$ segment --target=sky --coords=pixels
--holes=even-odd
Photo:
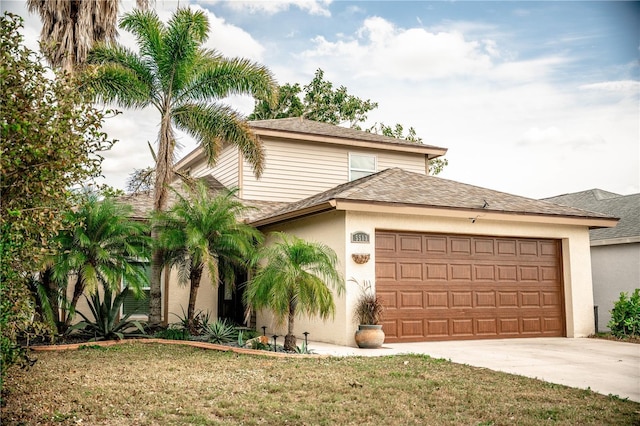
[[[262,1],[156,0],[155,7],[161,19],[167,21],[177,6],[206,10],[212,31],[205,47],[218,49],[225,56],[249,58],[270,68],[278,82],[308,84],[319,67],[335,87],[345,86],[352,95],[378,102],[378,108],[369,113],[365,128],[377,123],[413,127],[426,144],[448,148],[448,165],[439,177],[532,198],[540,198],[597,188],[622,194],[640,193],[640,2],[625,2],[383,1],[347,1],[313,0]],[[104,130],[118,141],[103,161],[104,182],[124,190],[127,177],[134,169],[153,165],[147,143],[157,140],[159,118],[155,110],[124,111],[106,122]],[[27,12],[23,1],[2,0],[1,7],[25,17],[25,44],[36,50],[41,24],[38,17]],[[246,115],[254,109],[252,98],[236,97],[223,100]],[[181,133],[179,159],[196,147],[193,140]],[[135,49],[133,36],[120,30],[119,42]],[[133,2],[122,1],[122,13],[132,10]]]

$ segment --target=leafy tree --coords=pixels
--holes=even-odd
[[[140,295],[142,288],[146,286],[148,279],[143,269],[137,266],[138,262],[148,260],[151,249],[151,242],[146,224],[129,219],[132,210],[130,206],[117,203],[111,198],[100,199],[96,193],[87,193],[81,205],[66,213],[66,220],[72,227],[60,232],[56,239],[61,250],[50,259],[52,278],[65,290],[70,276],[74,277],[72,297],[64,315],[58,322],[62,324],[62,331],[69,327],[74,316],[77,303],[82,294],[86,292],[91,295],[96,293],[100,285],[113,292],[119,291],[123,277],[134,293]]]
[[[128,108],[155,107],[160,117],[154,188],[154,208],[156,212],[166,210],[168,187],[174,175],[172,168],[176,143],[174,128],[181,129],[195,138],[206,153],[210,163],[214,164],[223,144],[228,143],[238,146],[240,151],[252,166],[256,176],[260,176],[263,168],[264,155],[261,143],[240,114],[219,101],[233,94],[249,94],[261,100],[275,100],[277,88],[269,69],[242,58],[225,58],[217,52],[201,47],[209,35],[209,22],[202,11],[178,8],[166,26],[154,12],[133,11],[120,20],[120,27],[135,34],[140,51],[138,55],[122,46],[98,45],[89,55],[88,62],[94,65],[86,85],[95,95],[96,99]],[[161,250],[155,250],[152,257],[149,319],[152,326],[159,326],[161,318],[161,288],[160,284],[163,256]]]
[[[423,143],[422,138],[418,136],[414,128],[410,126],[405,136],[404,131],[404,126],[398,123],[394,126],[389,126],[382,123],[376,123],[370,128],[367,131],[382,135],[401,139],[420,144]],[[438,175],[448,164],[448,160],[445,158],[437,158],[429,161],[429,172],[433,175]]]
[[[378,104],[369,100],[364,100],[349,94],[344,86],[334,89],[332,83],[324,79],[324,73],[323,69],[318,69],[310,83],[304,86],[303,102],[299,99],[303,92],[299,84],[281,86],[277,104],[271,105],[264,101],[258,101],[249,119],[255,120],[294,117],[303,117],[311,120],[329,123],[337,125],[348,123],[351,128],[359,128],[358,124],[366,120],[366,114],[373,109],[377,108]]]
[[[98,42],[114,42],[117,35],[116,23],[118,12],[119,0],[94,0],[86,1],[70,0],[62,1],[40,0],[26,0],[30,12],[38,14],[43,24],[41,32],[41,48],[51,66],[61,69],[69,73],[75,72],[76,68],[85,61],[88,53],[94,44]],[[148,8],[149,0],[137,0],[137,7],[144,9]]]
[[[250,309],[258,309],[267,308],[273,312],[278,322],[282,324],[287,320],[288,328],[284,346],[286,350],[296,350],[296,338],[293,333],[295,316],[301,314],[309,316],[318,315],[324,320],[334,315],[335,305],[330,287],[336,289],[339,295],[344,289],[344,280],[336,270],[337,256],[331,248],[321,243],[308,242],[293,236],[289,236],[283,233],[274,234],[280,241],[272,245],[263,247],[254,258],[253,265],[261,264],[255,276],[248,282],[244,295],[245,304]]]
[[[368,112],[378,107],[378,103],[367,100],[363,100],[347,93],[346,87],[342,86],[334,90],[331,82],[324,80],[324,73],[322,69],[318,69],[311,82],[304,86],[304,92],[299,84],[286,84],[280,87],[279,95],[277,103],[272,105],[264,101],[257,101],[249,119],[254,120],[277,119],[295,117],[302,117],[312,120],[338,125],[348,123],[351,128],[361,129],[359,124],[366,120]],[[376,123],[366,131],[422,144],[422,139],[416,133],[414,127],[410,127],[405,135],[404,126],[398,123],[394,126],[388,126],[383,123]],[[448,163],[448,159],[438,158],[430,161],[430,174],[438,175]]]
[[[152,167],[147,167],[142,169],[135,169],[129,176],[126,183],[126,187],[127,193],[131,194],[140,193],[148,193],[152,191],[155,178],[155,169]]]
[[[17,335],[33,325],[34,304],[27,286],[28,278],[48,253],[51,241],[63,225],[61,212],[71,207],[70,188],[100,174],[101,158],[96,154],[111,147],[111,143],[100,129],[106,112],[97,110],[78,93],[77,84],[66,84],[59,80],[51,80],[39,57],[23,46],[23,37],[20,33],[22,19],[6,12],[0,20],[0,278],[0,319],[2,355],[1,373],[19,356],[15,343]]]
[[[203,182],[199,182],[188,198],[178,194],[178,202],[168,211],[157,216],[155,225],[158,230],[159,242],[164,249],[167,264],[178,268],[180,283],[189,282],[190,290],[187,314],[187,325],[191,333],[196,332],[194,325],[195,304],[203,272],[206,268],[214,281],[235,281],[235,268],[246,268],[246,259],[252,256],[255,242],[262,240],[262,235],[254,228],[240,221],[240,217],[247,209],[235,196],[235,191],[224,191],[212,197]]]
[[[255,120],[276,119],[294,117],[300,117],[304,115],[305,107],[302,102],[300,96],[302,90],[299,84],[292,85],[287,83],[279,87],[277,103],[271,104],[266,101],[256,101],[254,110],[248,119]]]

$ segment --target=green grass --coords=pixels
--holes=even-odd
[[[284,359],[242,355],[177,346],[133,343],[109,348],[37,354],[38,361],[30,371],[11,369],[3,391],[2,425],[35,424],[148,425],[289,424],[331,425],[368,424],[545,425],[605,424],[626,425],[640,424],[640,404],[579,389],[574,389],[530,379],[413,355],[375,358],[353,357],[346,358]]]

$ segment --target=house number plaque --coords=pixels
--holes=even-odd
[[[351,242],[354,243],[370,243],[370,238],[369,234],[364,232],[359,231],[351,234]]]

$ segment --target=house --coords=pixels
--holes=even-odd
[[[230,188],[239,187],[239,197],[258,208],[245,220],[264,232],[283,231],[305,239],[325,243],[334,249],[340,259],[339,270],[344,277],[371,281],[386,306],[384,328],[388,342],[550,336],[584,337],[594,331],[588,230],[617,224],[614,217],[464,184],[428,175],[429,161],[446,153],[446,149],[296,118],[249,122],[262,141],[266,155],[265,171],[260,179],[255,178],[251,167],[233,146],[224,146],[214,167],[208,165],[202,149],[196,149],[175,164],[177,169],[195,178],[203,178]],[[309,332],[312,340],[354,346],[353,306],[360,291],[356,284],[347,281],[346,292],[335,298],[336,314],[334,320],[296,319],[296,333]],[[202,284],[198,299],[202,310],[207,304],[213,315],[228,316],[241,307],[241,286],[221,285],[218,289]],[[164,281],[163,314],[165,319],[186,303],[187,292],[175,288],[175,273],[166,273]],[[285,334],[284,329],[276,329],[268,312],[258,312],[255,325],[268,327],[269,333]]]
[[[618,224],[615,228],[594,229],[590,231],[591,260],[594,302],[597,315],[597,321],[596,326],[598,331],[605,331],[609,329],[607,325],[611,318],[610,312],[621,292],[631,293],[635,289],[640,288],[640,193],[628,195],[622,195],[597,189],[592,189],[585,191],[567,194],[544,199],[555,203],[610,215],[621,218]]]

